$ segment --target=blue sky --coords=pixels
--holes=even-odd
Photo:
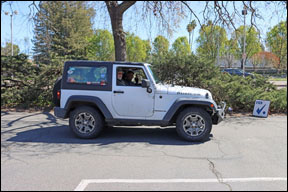
[[[11,34],[10,24],[11,22],[11,16],[3,14],[6,12],[10,12],[16,10],[18,11],[18,15],[13,16],[13,43],[19,45],[21,52],[32,55],[32,49],[33,45],[31,41],[33,38],[33,23],[29,14],[37,11],[29,6],[33,1],[15,1],[11,3],[6,3],[2,6],[1,19],[1,46],[4,46],[6,42],[10,42]],[[125,13],[123,22],[124,30],[133,33],[143,39],[148,39],[153,41],[157,35],[162,35],[169,39],[171,46],[175,39],[181,36],[186,36],[188,39],[188,33],[186,29],[187,24],[190,22],[190,14],[183,18],[178,23],[179,27],[173,32],[172,36],[168,36],[164,30],[160,30],[156,21],[155,18],[150,19],[144,19],[139,15],[135,17],[136,12],[141,12],[142,7],[140,2],[138,2]],[[263,19],[261,20],[256,20],[257,25],[261,33],[262,41],[263,43],[268,29],[274,26],[281,21],[286,19],[287,11],[276,12],[275,5],[271,4],[267,6],[264,2],[256,2],[258,10]],[[96,16],[94,20],[94,29],[106,29],[111,31],[110,19],[105,7],[105,4],[97,2],[91,2],[95,4],[96,12]],[[201,22],[203,22],[202,13],[206,2],[200,2],[197,1],[193,2],[188,2],[198,16]],[[193,52],[197,46],[196,41],[200,28],[198,22],[194,34]],[[235,24],[236,28],[243,24],[243,18],[235,18]],[[236,5],[237,10],[241,11],[243,7],[241,3],[237,2]],[[249,19],[247,19],[245,23],[250,24]],[[232,29],[226,33],[230,34],[233,30]],[[249,12],[247,16],[249,18]],[[191,18],[195,20],[195,17]]]

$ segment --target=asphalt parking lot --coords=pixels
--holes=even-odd
[[[276,85],[277,89],[280,89],[287,88],[287,81],[276,81],[270,80],[269,82],[275,85]]]
[[[1,190],[40,190],[127,190],[131,191],[144,190],[259,190],[273,191],[278,190],[287,191],[287,116],[270,116],[266,118],[258,118],[250,116],[234,117],[227,117],[224,122],[213,127],[209,140],[199,143],[190,143],[182,140],[177,136],[175,128],[147,127],[143,126],[135,127],[114,127],[105,130],[98,139],[82,140],[77,138],[70,132],[67,120],[56,119],[51,113],[45,112],[5,112],[1,111]]]

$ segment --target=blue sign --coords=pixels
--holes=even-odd
[[[263,117],[267,117],[268,116],[268,112],[270,104],[270,101],[258,100],[256,100],[255,103],[253,114],[253,116]]]

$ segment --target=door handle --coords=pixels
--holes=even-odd
[[[123,94],[125,92],[123,91],[113,91],[113,93],[119,93]]]

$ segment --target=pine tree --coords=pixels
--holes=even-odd
[[[47,14],[47,10],[43,7],[43,2],[42,1],[39,5],[41,11],[37,13],[34,19],[35,26],[34,31],[34,35],[35,33],[34,39],[31,41],[34,43],[34,47],[32,49],[34,53],[34,60],[37,64],[39,63],[48,64],[50,61],[50,57],[51,37],[51,30],[49,30],[48,21],[46,18]]]
[[[35,18],[35,26],[34,33],[35,35],[33,41],[34,45],[33,49],[34,53],[34,60],[39,63],[49,64],[52,58],[79,59],[87,59],[86,47],[88,44],[88,40],[93,34],[92,26],[93,26],[92,20],[95,14],[94,8],[89,7],[88,2],[82,1],[44,1],[39,4],[40,9]]]

